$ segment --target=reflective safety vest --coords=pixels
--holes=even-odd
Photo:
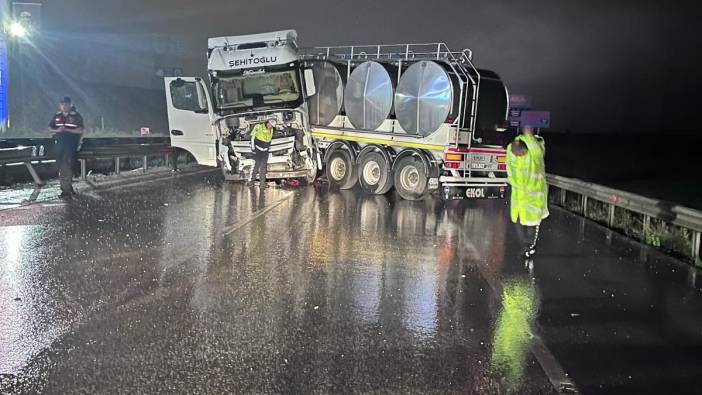
[[[520,157],[513,153],[510,144],[507,149],[507,160],[508,181],[511,186],[511,218],[513,222],[528,226],[536,226],[549,215],[548,204],[548,186],[546,181],[545,164],[544,160],[545,154],[545,142],[540,136],[520,135],[515,138],[525,143],[528,149],[528,153]]]
[[[67,130],[73,130],[82,129],[84,125],[82,116],[73,108],[66,114],[62,113],[64,112],[59,111],[54,115],[49,124],[49,129],[56,129],[63,128]]]
[[[273,134],[273,129],[269,130],[264,123],[260,124],[256,124],[253,128],[251,132],[252,139],[251,143],[252,145],[252,149],[257,149],[261,151],[267,151],[269,147],[272,140]]]

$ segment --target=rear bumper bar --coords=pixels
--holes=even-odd
[[[439,180],[442,186],[455,186],[457,187],[462,186],[466,187],[489,186],[507,186],[507,178],[476,177],[470,177],[472,178],[463,177],[441,176]]]

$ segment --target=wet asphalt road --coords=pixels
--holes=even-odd
[[[368,197],[354,191],[331,192],[322,187],[259,190],[221,182],[218,177],[198,175],[91,194],[68,204],[55,201],[0,210],[0,392],[19,393],[494,393],[553,394],[561,381],[572,381],[582,393],[697,393],[702,365],[702,295],[695,270],[556,208],[543,228],[541,249],[530,268],[520,259],[504,201],[444,202],[436,200],[409,202],[389,197]]]

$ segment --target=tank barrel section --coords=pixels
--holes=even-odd
[[[387,70],[379,62],[367,61],[354,68],[350,75],[344,94],[344,100],[346,113],[352,125],[357,128],[369,130],[375,130],[387,119],[392,109],[393,101],[394,84]]]
[[[309,116],[311,124],[320,125],[329,125],[342,110],[344,98],[344,89],[346,82],[346,73],[343,66],[327,61],[311,61],[310,64],[312,68],[316,87],[317,94],[309,98]]]
[[[448,118],[454,107],[454,92],[455,88],[451,79],[446,71],[438,63],[429,61],[420,61],[408,67],[403,73],[395,95],[395,110],[398,121],[406,132],[423,136],[428,136],[438,129]]]

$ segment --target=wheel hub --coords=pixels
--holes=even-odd
[[[340,158],[334,158],[330,164],[330,168],[332,177],[337,181],[342,180],[346,174],[346,165],[344,161]]]
[[[418,189],[420,177],[418,169],[414,166],[407,166],[402,169],[400,176],[400,182],[403,188],[407,190],[414,190]]]
[[[369,185],[376,185],[379,183],[381,176],[381,171],[380,166],[377,162],[373,161],[368,161],[365,165],[363,169],[363,177],[365,182]]]

